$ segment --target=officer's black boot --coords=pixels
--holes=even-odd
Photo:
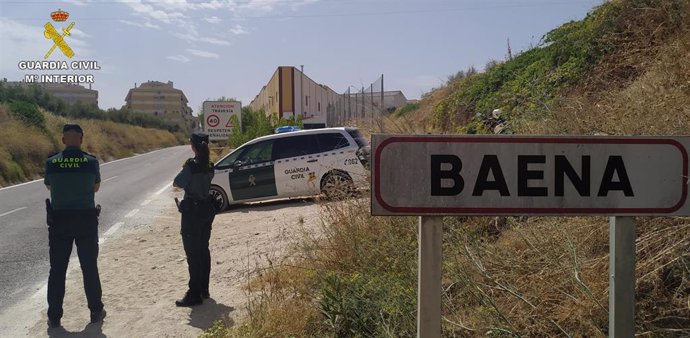
[[[203,300],[201,297],[201,295],[196,293],[192,293],[188,291],[182,299],[178,300],[177,299],[175,303],[177,307],[188,307],[202,304]]]
[[[96,323],[102,320],[106,317],[106,311],[105,309],[101,309],[100,311],[91,312],[90,317],[91,324],[92,323]]]
[[[48,319],[48,324],[49,328],[57,328],[61,326],[61,320],[59,319],[54,320]]]

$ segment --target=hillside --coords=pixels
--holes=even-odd
[[[566,23],[548,33],[539,45],[502,62],[490,61],[482,71],[471,69],[452,75],[446,85],[425,95],[417,108],[382,121],[382,131],[394,133],[460,133],[619,135],[687,135],[690,126],[690,3],[686,0],[619,0],[607,2],[591,11],[583,20]],[[608,218],[600,217],[445,217],[443,256],[443,335],[449,337],[604,337],[608,335]],[[417,218],[411,217],[373,217],[364,212],[371,204],[366,198],[352,202],[323,204],[323,225],[317,234],[304,234],[294,240],[291,255],[282,259],[266,258],[265,267],[257,267],[253,280],[246,285],[249,302],[247,319],[229,329],[218,323],[208,336],[251,337],[297,336],[302,337],[414,337],[416,321]],[[638,218],[637,222],[636,293],[636,334],[647,337],[690,337],[690,218]]]
[[[680,0],[631,0],[627,1],[610,1],[589,13],[585,19],[567,23],[551,31],[544,36],[540,45],[503,62],[490,61],[482,73],[471,69],[451,76],[446,86],[433,91],[422,99],[419,109],[402,117],[435,132],[551,134],[686,134],[690,123],[686,107],[688,88],[689,39],[688,2]],[[491,114],[494,109],[500,109],[501,115],[497,117]]]
[[[44,169],[44,162],[48,155],[63,148],[61,141],[61,127],[67,122],[80,124],[85,132],[83,149],[97,156],[101,162],[105,162],[143,152],[174,145],[180,143],[177,137],[167,130],[148,128],[102,120],[74,118],[54,115],[30,103],[22,101],[16,101],[9,104],[0,104],[0,144],[0,187],[23,182],[41,177]]]

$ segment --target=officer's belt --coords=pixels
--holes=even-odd
[[[65,217],[86,216],[94,216],[98,217],[100,213],[100,210],[95,208],[88,209],[60,209],[51,211],[52,215],[58,217]]]

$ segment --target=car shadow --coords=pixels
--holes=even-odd
[[[190,315],[189,325],[204,330],[204,331],[212,327],[214,322],[220,320],[224,322],[226,327],[231,327],[234,325],[234,321],[230,317],[230,313],[236,309],[233,307],[218,303],[212,298],[205,299],[201,305],[192,307]]]
[[[317,204],[323,201],[323,199],[319,197],[298,197],[300,198],[282,199],[271,200],[260,202],[254,202],[230,205],[225,211],[218,213],[219,214],[238,212],[261,211],[271,211],[289,207],[293,207],[299,205],[310,205]]]

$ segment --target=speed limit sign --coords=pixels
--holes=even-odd
[[[207,124],[207,126],[212,127],[216,127],[219,125],[220,121],[220,119],[218,115],[213,114],[209,114],[209,115],[206,120]]]

